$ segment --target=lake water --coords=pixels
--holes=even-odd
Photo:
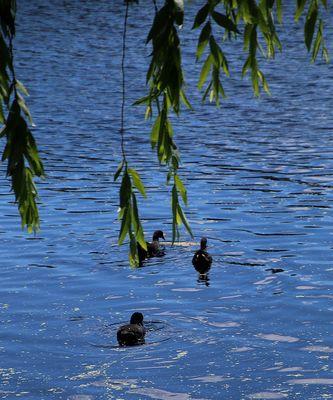
[[[118,185],[113,183],[113,174],[120,159],[119,129],[120,99],[120,57],[123,10],[123,1],[50,1],[18,1],[18,24],[15,45],[18,76],[30,89],[29,103],[36,126],[34,130],[46,168],[47,179],[39,183],[42,230],[34,237],[20,230],[20,223],[2,165],[0,291],[0,392],[2,398],[91,400],[100,399],[219,399],[228,400],[251,399],[332,399],[333,308],[332,193],[333,159],[333,67],[320,61],[311,65],[304,48],[302,26],[293,24],[290,9],[281,32],[285,51],[272,62],[261,62],[273,95],[254,100],[248,80],[239,79],[241,64],[245,59],[240,44],[227,45],[233,77],[224,83],[229,96],[218,110],[210,104],[202,105],[195,87],[199,68],[194,62],[194,50],[198,33],[190,31],[193,14],[202,2],[191,2],[182,33],[187,90],[195,111],[185,111],[173,124],[183,163],[180,172],[188,188],[189,204],[187,212],[195,237],[194,242],[166,247],[166,257],[149,260],[144,268],[133,269],[128,265],[127,246],[117,247]],[[146,185],[149,198],[139,200],[145,230],[149,238],[155,229],[163,229],[171,239],[170,188],[165,185],[166,169],[159,166],[149,144],[150,123],[143,120],[143,108],[129,105],[144,94],[149,50],[143,43],[154,12],[149,1],[131,8],[128,35],[127,70],[126,146],[131,166],[139,170]],[[117,327],[128,320],[133,311],[144,312],[148,328],[146,345],[132,348],[118,348],[115,335]],[[214,259],[208,282],[200,281],[190,261],[201,236],[208,236],[209,250]],[[270,268],[282,268],[283,272],[272,274]],[[185,232],[180,240],[187,242],[191,240]],[[330,27],[327,40],[333,39]]]

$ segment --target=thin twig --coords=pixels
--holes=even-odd
[[[122,58],[121,66],[122,76],[122,92],[121,115],[121,125],[120,129],[121,137],[121,148],[123,160],[125,164],[127,164],[124,140],[125,142],[124,133],[124,122],[125,100],[126,90],[125,83],[126,85],[125,76],[125,65],[126,43],[126,39],[127,23],[129,6],[129,2],[127,0],[126,2],[126,7],[124,23],[123,35]]]
[[[12,75],[12,82],[14,93],[15,98],[16,100],[18,96],[17,93],[16,83],[17,83],[15,71],[14,66],[14,61],[13,42],[13,36],[11,33],[9,36],[9,48],[10,60],[10,64]]]

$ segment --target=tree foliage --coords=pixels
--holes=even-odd
[[[15,196],[22,222],[22,227],[26,226],[29,232],[36,231],[39,227],[39,216],[36,202],[37,198],[37,192],[34,180],[34,176],[44,176],[43,165],[39,157],[37,147],[29,125],[33,125],[32,119],[28,108],[23,97],[28,95],[28,92],[24,85],[18,80],[15,73],[14,62],[13,41],[15,34],[15,26],[16,4],[16,0],[0,0],[0,23],[1,27],[0,32],[0,122],[3,126],[0,132],[0,137],[5,139],[6,142],[2,156],[2,161],[7,161],[7,176],[11,178],[11,187]]]
[[[214,102],[218,107],[226,94],[223,85],[224,79],[230,76],[229,63],[224,51],[225,42],[236,39],[242,41],[245,58],[242,70],[242,76],[249,74],[255,96],[259,96],[262,89],[269,94],[269,87],[259,62],[263,57],[273,59],[277,51],[282,51],[282,46],[277,31],[277,25],[282,24],[284,7],[288,3],[281,0],[208,0],[202,2],[201,7],[197,10],[192,29],[198,36],[196,55],[197,62],[202,64],[198,80],[198,88],[203,91],[202,100]],[[182,206],[187,204],[187,192],[179,174],[180,156],[175,140],[170,115],[179,115],[183,106],[191,109],[191,105],[185,93],[185,86],[181,55],[181,42],[179,36],[179,27],[183,26],[184,14],[184,0],[165,0],[159,9],[156,0],[152,0],[152,8],[155,12],[151,27],[147,35],[146,43],[152,49],[146,77],[148,93],[133,104],[138,105],[145,105],[145,117],[152,120],[152,127],[150,136],[151,146],[155,150],[159,163],[167,166],[167,183],[172,185],[171,196],[173,242],[179,237],[179,226],[184,225],[188,232],[193,235]],[[22,219],[22,225],[27,227],[29,231],[38,229],[39,221],[36,203],[37,193],[33,180],[33,176],[43,176],[44,172],[30,128],[32,124],[31,116],[23,98],[28,92],[15,76],[13,53],[13,41],[15,34],[15,23],[16,5],[15,0],[0,0],[0,123],[4,125],[0,135],[6,139],[2,160],[8,162],[7,175],[12,179],[12,186]],[[123,38],[123,53],[122,64],[123,86],[121,140],[122,160],[115,174],[115,180],[121,179],[119,197],[119,218],[121,222],[119,237],[119,245],[128,237],[130,244],[130,262],[135,265],[138,261],[137,241],[144,249],[146,245],[140,220],[136,196],[136,191],[146,196],[145,188],[138,173],[128,165],[124,144],[125,62],[125,47],[127,20],[131,17],[129,8],[131,3],[138,3],[138,0],[125,0],[125,11]],[[320,54],[328,62],[328,53],[324,40],[324,14],[328,9],[328,0],[294,0],[295,8],[294,18],[297,23],[301,18],[304,23],[304,41],[313,63]],[[190,2],[186,7],[194,7]],[[222,32],[223,40],[218,39]]]

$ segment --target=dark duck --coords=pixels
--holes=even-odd
[[[160,247],[159,239],[161,239],[165,240],[164,233],[160,230],[158,230],[153,233],[152,243],[146,242],[147,246],[147,250],[143,249],[141,245],[139,243],[138,246],[138,255],[140,263],[141,264],[145,259],[155,257],[160,257],[165,255],[164,248]]]
[[[117,340],[120,346],[132,346],[142,344],[144,343],[145,329],[143,323],[143,314],[139,312],[136,312],[132,314],[129,324],[121,326],[117,332]]]
[[[200,245],[200,249],[196,251],[192,259],[192,263],[194,267],[200,274],[204,274],[208,272],[211,266],[212,262],[212,257],[207,251],[207,238],[203,237],[201,240]]]

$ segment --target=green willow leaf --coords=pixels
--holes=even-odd
[[[236,33],[240,33],[235,23],[229,18],[226,15],[213,11],[211,14],[216,23],[228,31],[231,31]]]
[[[146,95],[148,96],[145,96],[135,101],[133,104],[134,105],[148,104],[151,100],[151,95]]]
[[[254,28],[254,25],[252,24],[246,24],[244,31],[244,35],[243,39],[244,47],[243,45],[244,51],[245,51],[249,49],[250,40],[253,28]]]
[[[198,87],[200,90],[207,79],[209,72],[210,72],[213,61],[213,57],[212,54],[209,54],[207,58],[202,67],[198,84]]]
[[[297,0],[297,6],[295,14],[295,20],[298,21],[303,12],[305,5],[307,0]]]
[[[202,102],[204,102],[206,99],[210,91],[212,86],[212,82],[210,82],[205,91],[202,98]]]
[[[257,73],[260,80],[262,84],[263,88],[267,94],[270,94],[270,92],[268,84],[264,75],[259,69],[257,72]]]
[[[196,55],[197,60],[199,60],[201,57],[209,41],[209,40],[211,33],[211,25],[209,21],[208,21],[203,28],[199,37],[198,42],[197,48]]]
[[[174,176],[174,180],[176,187],[176,188],[181,195],[182,198],[185,205],[187,205],[187,192],[185,187],[182,181],[179,177],[179,176],[175,174]]]
[[[177,215],[178,201],[178,197],[177,190],[175,185],[174,183],[172,190],[172,195],[171,199],[172,205],[172,213],[173,217],[172,230],[172,243],[174,243],[179,236],[179,234],[177,222]]]
[[[220,48],[216,42],[214,37],[213,35],[211,36],[209,41],[211,53],[213,57],[214,64],[218,69],[221,65],[222,61],[221,51]]]
[[[3,112],[2,100],[0,96],[0,123],[3,124],[5,123],[5,116]]]
[[[154,124],[152,128],[151,134],[151,138],[150,139],[152,148],[154,148],[156,145],[158,141],[159,134],[161,127],[161,122],[162,118],[161,114],[159,114],[156,119]]]
[[[143,197],[147,197],[146,196],[145,188],[139,175],[137,171],[131,168],[128,168],[128,171],[131,176],[132,177],[134,186],[136,187],[143,196]]]
[[[322,36],[323,24],[322,20],[320,20],[318,29],[315,41],[314,40],[312,55],[311,59],[313,63],[316,60],[320,47],[322,43]]]
[[[257,31],[256,26],[253,26],[253,28],[251,32],[249,43],[249,51],[251,58],[253,64],[256,59],[256,53],[258,44],[257,37]]]
[[[329,54],[327,48],[324,46],[323,45],[322,54],[322,55],[325,60],[327,64],[330,60]]]
[[[120,231],[119,233],[118,244],[121,245],[126,237],[130,230],[131,220],[131,211],[130,206],[125,206],[124,209]]]
[[[153,38],[155,38],[159,35],[163,34],[165,27],[165,21],[168,17],[169,13],[169,7],[166,5],[160,9],[156,14],[153,23],[146,40],[146,44],[150,42]]]
[[[23,84],[22,82],[17,79],[16,80],[16,89],[20,91],[26,96],[29,96],[29,93],[27,89]]]
[[[124,166],[124,161],[122,160],[119,164],[116,171],[114,175],[114,181],[116,181],[121,173]]]
[[[187,219],[179,203],[177,209],[177,214],[178,214],[181,220],[181,221],[192,238],[194,237],[191,229]]]
[[[258,75],[258,71],[256,67],[252,67],[251,77],[252,81],[253,90],[256,97],[259,97],[260,93],[259,79]]]
[[[139,261],[137,245],[137,241],[135,236],[130,230],[129,234],[130,238],[130,250],[129,255],[130,265],[134,267],[138,266],[139,265]]]
[[[304,29],[305,43],[308,50],[309,51],[310,51],[313,37],[316,23],[317,21],[318,11],[317,6],[313,6],[312,8],[311,6],[305,23]]]
[[[144,250],[147,250],[147,244],[145,240],[144,235],[139,216],[138,208],[135,193],[132,193],[132,205],[133,203],[132,212],[132,217],[133,225],[135,225],[135,234],[137,242],[139,243]]]
[[[192,27],[192,29],[195,29],[202,25],[206,19],[208,15],[209,11],[209,5],[207,2],[198,12],[196,15],[194,23]]]
[[[124,172],[121,184],[120,191],[120,208],[122,208],[127,207],[130,200],[132,188],[131,181],[128,172],[127,167]]]
[[[276,0],[277,17],[278,23],[282,24],[283,16],[282,0]]]
[[[221,50],[220,54],[221,58],[221,63],[223,70],[225,74],[225,75],[229,77],[230,75],[229,69],[228,62],[223,51]]]
[[[193,110],[193,109],[183,89],[181,89],[180,92],[180,96],[183,103],[188,109]]]
[[[215,65],[213,68],[212,78],[213,84],[213,89],[216,106],[219,107],[220,103],[220,100],[219,95],[221,86],[219,76],[219,70]]]
[[[242,77],[244,77],[247,71],[250,67],[251,63],[251,57],[249,56],[246,60],[243,66],[242,71]]]
[[[31,125],[35,125],[33,123],[32,117],[28,108],[22,96],[18,93],[17,94],[17,100],[20,107],[28,119]]]

